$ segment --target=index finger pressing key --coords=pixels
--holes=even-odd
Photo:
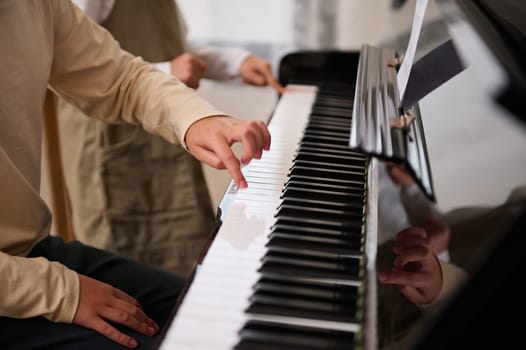
[[[247,181],[241,171],[240,162],[236,157],[229,145],[221,145],[217,151],[217,154],[223,162],[225,166],[228,170],[237,186],[240,188],[244,188],[248,187]],[[266,150],[270,150],[271,136],[266,124],[262,121],[253,121],[250,123],[255,123],[255,127],[251,127],[253,133],[255,133],[252,138],[245,137],[240,140],[247,148],[247,142],[253,141],[258,139],[264,141],[257,146],[258,150],[253,150],[255,154],[260,153],[261,149]],[[251,159],[244,159],[245,163],[248,163]],[[250,156],[246,157],[250,158]]]
[[[241,171],[241,164],[233,152],[229,145],[225,143],[226,144],[220,144],[216,150],[216,154],[221,160],[230,174],[233,180],[239,188],[247,188],[248,186],[245,178]]]

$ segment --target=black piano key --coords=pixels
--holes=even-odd
[[[354,97],[354,92],[355,88],[354,85],[349,82],[343,82],[345,83],[337,82],[323,82],[318,85],[318,91],[317,96],[324,96],[340,98],[353,99]]]
[[[330,164],[316,164],[313,162],[298,161],[293,163],[289,170],[288,176],[290,177],[296,175],[304,175],[311,176],[315,179],[319,178],[329,180],[347,180],[364,181],[362,167],[340,166],[334,166]]]
[[[353,218],[357,219],[353,219],[361,223],[362,211],[360,210],[338,210],[322,208],[315,208],[304,206],[285,205],[281,205],[275,215],[277,217],[287,217],[306,218],[304,219],[313,218],[321,218],[324,220],[338,220],[345,221]]]
[[[313,125],[327,126],[345,128],[349,130],[351,124],[351,120],[349,119],[335,118],[322,115],[312,114],[311,114],[307,123],[307,125],[311,126],[309,125],[315,126]]]
[[[291,176],[284,185],[282,192],[286,190],[290,187],[301,189],[309,190],[309,189],[325,191],[336,191],[347,194],[352,200],[358,199],[362,199],[364,196],[364,183],[356,181],[351,181],[336,183],[328,181],[324,182],[306,181],[302,178],[298,178],[295,176]]]
[[[325,179],[326,178],[343,180],[365,181],[364,173],[357,171],[347,171],[335,169],[313,168],[305,166],[293,166],[289,173],[289,176],[298,175],[303,175],[315,178]]]
[[[316,169],[320,171],[327,171],[328,174],[333,173],[336,171],[342,171],[357,172],[363,175],[364,171],[364,166],[362,162],[350,160],[346,161],[343,158],[341,162],[337,162],[337,157],[331,157],[330,154],[327,154],[327,159],[323,160],[323,157],[317,159],[313,157],[309,158],[308,155],[302,156],[303,153],[299,152],[294,155],[293,161],[289,169],[292,169],[296,167],[303,167],[309,169]]]
[[[310,177],[310,176],[303,174],[295,174],[289,176],[289,182],[296,181],[302,181],[300,182],[311,181],[317,184],[322,184],[333,185],[331,184],[340,185],[346,185],[352,183],[360,183],[361,181],[363,187],[363,180],[357,177],[354,179],[343,179],[331,178],[315,176]]]
[[[284,292],[280,292],[275,295],[271,293],[257,293],[250,297],[250,306],[245,310],[249,313],[258,314],[275,315],[305,318],[317,320],[323,320],[345,322],[355,322],[356,308],[355,302],[347,304],[333,300],[327,300],[319,298],[314,298],[302,297],[298,295],[288,295]]]
[[[345,108],[330,107],[324,106],[319,106],[313,105],[311,112],[314,114],[319,114],[326,115],[332,117],[351,118],[352,116],[352,110]]]
[[[273,314],[285,316],[300,316],[300,314],[307,318],[349,322],[356,322],[357,318],[356,314],[358,299],[358,286],[348,286],[331,283],[325,283],[289,281],[265,277],[262,277],[253,287],[253,293],[250,300],[259,306],[252,308],[249,306],[248,312]]]
[[[340,150],[346,152],[351,152],[348,142],[346,143],[341,142],[335,143],[329,141],[331,140],[325,140],[321,141],[307,135],[298,143],[299,147],[304,146],[308,146],[313,147],[321,152],[326,152],[332,150]]]
[[[246,312],[254,314],[277,315],[281,316],[305,318],[316,320],[321,320],[345,322],[355,322],[356,308],[356,302],[347,302],[318,298],[303,297],[294,294],[288,295],[284,292],[279,292],[275,294],[263,292],[260,293],[256,293],[249,299],[251,303]]]
[[[357,197],[357,201],[348,201],[340,203],[341,202],[327,201],[316,199],[297,198],[285,197],[281,202],[278,208],[285,204],[320,208],[337,209],[341,210],[358,209],[363,210],[363,197]]]
[[[334,147],[338,145],[346,149],[349,149],[349,139],[344,137],[335,137],[320,135],[310,132],[309,133],[305,133],[303,140],[308,141],[328,144]]]
[[[280,218],[277,219],[273,226],[272,224],[271,230],[277,231],[278,230],[282,231],[297,232],[311,232],[320,235],[334,236],[337,237],[344,235],[352,235],[361,234],[361,226],[351,227],[343,227],[331,225],[332,226],[318,224],[314,223],[308,223],[302,222],[295,220],[291,220]]]
[[[324,135],[330,135],[338,137],[345,137],[350,135],[350,122],[348,123],[337,124],[335,123],[330,124],[320,121],[314,119],[309,122],[306,127],[304,131],[319,131],[324,133]],[[321,134],[320,132],[316,134]]]
[[[279,253],[284,257],[301,255],[307,257],[310,264],[320,266],[327,264],[327,266],[331,266],[342,263],[342,259],[359,259],[362,252],[362,245],[359,241],[355,246],[355,250],[351,251],[349,247],[341,247],[341,249],[328,249],[328,245],[324,246],[319,244],[318,245],[312,244],[308,241],[294,240],[289,240],[283,243],[284,239],[277,238],[280,242],[274,242],[277,244],[266,244],[266,253],[274,256]],[[343,264],[340,268],[346,268]],[[265,256],[262,259],[263,262]]]
[[[319,109],[314,108],[312,113],[309,117],[309,121],[322,121],[325,119],[327,119],[335,122],[339,120],[339,122],[342,126],[345,125],[347,126],[348,132],[350,132],[351,122],[350,116],[352,113],[352,111],[348,111],[346,112],[350,115],[348,116],[349,117],[336,114],[327,114],[319,113],[318,111]]]
[[[310,152],[322,155],[335,156],[341,155],[354,157],[354,158],[363,160],[366,165],[367,158],[362,154],[351,150],[347,148],[322,148],[318,145],[306,142],[303,142],[299,144],[297,153],[305,152]]]
[[[320,179],[315,177],[310,181],[303,176],[299,175],[291,175],[286,182],[282,190],[284,192],[289,187],[294,187],[307,190],[309,189],[313,189],[325,191],[340,191],[348,194],[352,198],[363,198],[365,192],[363,180],[345,180],[341,181],[338,179]]]
[[[365,194],[351,188],[342,188],[340,193],[336,188],[328,186],[325,184],[310,184],[307,186],[302,186],[302,181],[291,180],[285,184],[281,194],[282,199],[282,203],[278,206],[276,210],[285,205],[294,205],[302,207],[306,207],[310,210],[319,209],[334,213],[343,211],[352,213],[361,212],[360,208],[363,208]],[[301,201],[301,199],[310,199],[312,204],[308,206],[308,202]],[[324,203],[329,203],[329,205],[324,205]],[[314,204],[319,202],[319,205]],[[286,201],[289,203],[284,203]]]
[[[351,113],[351,117],[352,115],[352,102],[348,100],[340,98],[327,96],[321,96],[317,98],[316,98],[313,104],[313,105],[323,107],[333,107],[339,109],[345,110],[349,110]]]
[[[350,120],[342,119],[336,119],[328,117],[317,115],[312,115],[306,125],[303,131],[304,135],[307,131],[312,132],[321,132],[334,133],[334,136],[341,137],[345,136],[350,134],[351,122]]]
[[[301,167],[306,168],[315,169],[319,171],[325,171],[330,174],[338,172],[337,178],[341,178],[339,177],[340,172],[360,172],[363,174],[365,168],[361,165],[348,164],[344,163],[330,162],[330,158],[325,162],[320,161],[308,160],[296,159],[291,167],[292,170],[297,167]]]
[[[269,238],[276,234],[281,234],[285,237],[291,236],[308,237],[309,240],[318,241],[321,243],[326,242],[329,244],[339,244],[341,239],[342,243],[348,240],[353,242],[363,237],[360,227],[353,230],[334,230],[330,232],[321,230],[317,227],[313,227],[306,225],[284,225],[279,223],[271,226],[271,231],[268,235]],[[280,220],[280,222],[284,220]]]
[[[285,198],[323,200],[340,203],[352,203],[350,202],[358,203],[363,205],[363,199],[362,195],[349,193],[345,194],[340,193],[336,191],[332,191],[323,189],[309,188],[305,189],[296,186],[292,183],[288,183],[287,188],[282,192],[281,197],[283,199]]]
[[[292,208],[305,209],[309,211],[314,211],[318,212],[339,215],[337,214],[346,215],[355,215],[358,213],[361,217],[363,208],[358,205],[351,205],[355,202],[363,202],[358,194],[356,201],[351,200],[347,201],[341,205],[338,202],[336,205],[332,205],[333,202],[325,202],[313,200],[309,202],[305,201],[297,200],[288,197],[284,198],[280,204],[277,208],[277,214],[283,208]],[[293,187],[296,185],[292,184],[289,186]],[[349,193],[350,197],[353,195]],[[328,203],[327,206],[323,204]]]
[[[350,281],[358,281],[360,274],[360,259],[349,257],[327,257],[301,253],[286,253],[275,251],[270,248],[263,257],[261,266],[259,271],[262,273],[281,274],[288,274],[296,276],[309,277],[320,277],[332,279],[338,279]]]
[[[318,93],[316,94],[323,96],[327,96],[346,97],[352,100],[354,97],[355,86],[347,82],[342,83],[340,82],[323,82],[318,85]]]
[[[313,152],[299,149],[292,161],[310,161],[327,163],[332,164],[342,164],[351,165],[357,167],[361,169],[365,169],[366,165],[366,161],[362,158],[355,157],[354,155],[345,154],[335,155],[326,154],[321,156],[319,152]]]
[[[266,246],[273,250],[285,252],[295,252],[302,251],[323,253],[328,255],[339,256],[359,256],[362,250],[362,242],[360,238],[353,240],[335,240],[337,239],[329,240],[323,237],[308,235],[295,235],[275,233],[271,233],[270,238],[266,244]]]
[[[353,229],[359,229],[362,225],[362,220],[357,221],[355,220],[351,220],[331,221],[330,219],[318,218],[312,218],[300,217],[281,215],[277,215],[276,218],[286,220],[289,222],[296,224],[302,224],[311,225],[323,228],[335,228],[344,230]]]
[[[269,292],[279,293],[284,291],[290,294],[301,295],[309,297],[320,298],[328,300],[342,301],[344,303],[351,303],[356,304],[358,297],[358,286],[345,285],[332,283],[325,283],[317,281],[295,281],[283,278],[275,278],[261,277],[253,287],[254,293],[262,291]]]
[[[346,132],[341,132],[327,131],[319,130],[311,128],[305,128],[304,135],[312,138],[312,140],[320,141],[324,141],[329,140],[332,142],[342,144],[349,143],[350,130]]]
[[[312,125],[310,124],[315,123],[323,127],[324,127],[328,125],[340,125],[340,126],[349,128],[351,125],[351,121],[353,121],[349,118],[332,117],[327,115],[321,114],[311,113],[309,116],[309,120],[307,121],[307,125]]]
[[[353,105],[353,101],[346,98],[340,98],[332,96],[324,96],[318,95],[314,103],[315,105],[326,106],[333,106],[338,108],[351,109],[352,111]]]
[[[272,322],[258,321],[251,320],[247,322],[239,332],[240,340],[234,347],[235,350],[319,350],[323,349],[332,350],[353,350],[355,342],[355,334],[351,332],[324,329],[320,328],[293,325],[281,324]]]
[[[357,242],[361,240],[363,235],[360,228],[353,230],[337,231],[328,233],[322,231],[317,228],[313,228],[309,230],[310,226],[288,226],[279,224],[271,226],[271,231],[268,236],[270,238],[274,236],[285,237],[293,237],[298,236],[298,239],[315,241],[317,242],[331,244],[350,244],[353,242]]]

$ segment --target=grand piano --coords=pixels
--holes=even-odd
[[[380,339],[379,286],[376,281],[378,236],[379,164],[384,159],[404,165],[430,200],[437,200],[432,178],[433,161],[426,149],[425,118],[417,102],[409,106],[400,106],[395,77],[401,60],[400,52],[388,47],[377,48],[365,45],[360,52],[322,51],[290,53],[281,60],[279,78],[289,89],[280,98],[269,124],[273,139],[271,150],[243,169],[250,188],[240,191],[232,182],[223,198],[218,213],[221,223],[180,298],[171,322],[163,331],[158,349],[225,349],[248,350],[273,349],[377,349],[392,346]],[[476,344],[502,345],[519,341],[520,324],[510,322],[509,312],[525,305],[522,291],[515,282],[525,266],[522,254],[526,224],[525,203],[524,199],[514,202],[514,215],[506,215],[504,224],[492,225],[485,236],[497,236],[484,245],[477,239],[469,243],[469,258],[463,262],[471,277],[453,299],[430,317],[420,320],[417,334],[404,343],[404,348],[423,349],[472,347]],[[519,1],[458,1],[442,0],[438,2],[456,48],[483,47],[500,74],[491,94],[485,97],[497,106],[495,118],[511,118],[518,128],[525,128],[526,115],[523,101],[526,95],[526,29],[520,15],[526,15],[526,7]],[[481,216],[493,218],[491,208]],[[442,114],[457,106],[443,106]],[[407,114],[412,116],[411,123],[404,124]],[[401,128],[390,119],[402,121]],[[469,66],[469,55],[462,57]]]

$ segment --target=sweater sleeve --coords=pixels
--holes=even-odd
[[[456,265],[440,260],[438,260],[441,266],[443,282],[442,287],[440,293],[436,299],[432,302],[427,304],[422,304],[416,305],[421,309],[426,312],[428,312],[437,308],[453,296],[460,286],[464,284],[468,276],[466,271]]]
[[[416,184],[409,186],[402,186],[400,192],[401,201],[406,211],[409,221],[411,225],[421,227],[427,218],[431,216],[437,219],[441,219],[442,215],[436,204],[430,201]]]
[[[185,37],[185,51],[186,51],[197,56],[206,62],[208,66],[204,76],[206,78],[214,80],[228,80],[239,76],[240,69],[243,62],[251,53],[243,48],[235,47],[212,47],[201,45],[195,45],[187,41],[188,27],[182,13],[178,10],[179,22],[181,25],[181,32]]]
[[[204,100],[196,93],[175,78],[168,76],[141,59],[123,51],[108,31],[97,25],[68,1],[55,1],[56,5],[54,59],[49,85],[59,94],[82,110],[88,115],[110,123],[126,122],[134,124],[142,124],[146,131],[159,135],[172,143],[181,142],[184,146],[184,137],[189,126],[198,120],[209,116],[225,114]]]
[[[214,80],[226,80],[235,78],[239,76],[241,66],[244,61],[251,53],[243,48],[233,47],[213,47],[201,45],[195,45],[187,41],[188,27],[184,18],[178,6],[177,7],[179,22],[181,26],[180,31],[183,36],[184,46],[184,51],[199,57],[208,65],[203,77]],[[158,69],[168,74],[171,74],[169,62],[162,62],[153,65]]]
[[[77,273],[56,262],[51,262],[43,258],[27,258],[26,256],[32,247],[48,235],[51,222],[51,215],[44,201],[40,198],[38,193],[24,177],[20,175],[20,171],[0,148],[0,174],[3,184],[0,188],[0,260],[0,274],[1,278],[0,297],[0,316],[19,318],[27,318],[37,316],[43,316],[54,322],[71,322],[76,312],[79,296],[79,283]]]
[[[188,44],[188,51],[203,59],[207,63],[208,68],[205,72],[205,78],[217,80],[225,80],[234,78],[239,76],[240,69],[243,62],[250,54],[250,52],[242,48],[232,47],[216,47],[200,46]]]
[[[71,323],[76,312],[78,304],[79,288],[78,275],[73,271],[58,263],[49,261],[43,258],[29,258],[13,256],[0,252],[0,275],[5,278],[4,282],[8,285],[0,289],[0,315],[15,318],[27,318],[37,316],[43,316],[51,321]],[[52,291],[48,290],[53,287]]]

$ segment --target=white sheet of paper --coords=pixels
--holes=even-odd
[[[399,97],[401,101],[405,92],[414,58],[415,53],[426,9],[429,0],[417,0],[415,7],[415,11],[413,21],[409,42],[401,65],[397,75],[397,81],[399,92]]]

